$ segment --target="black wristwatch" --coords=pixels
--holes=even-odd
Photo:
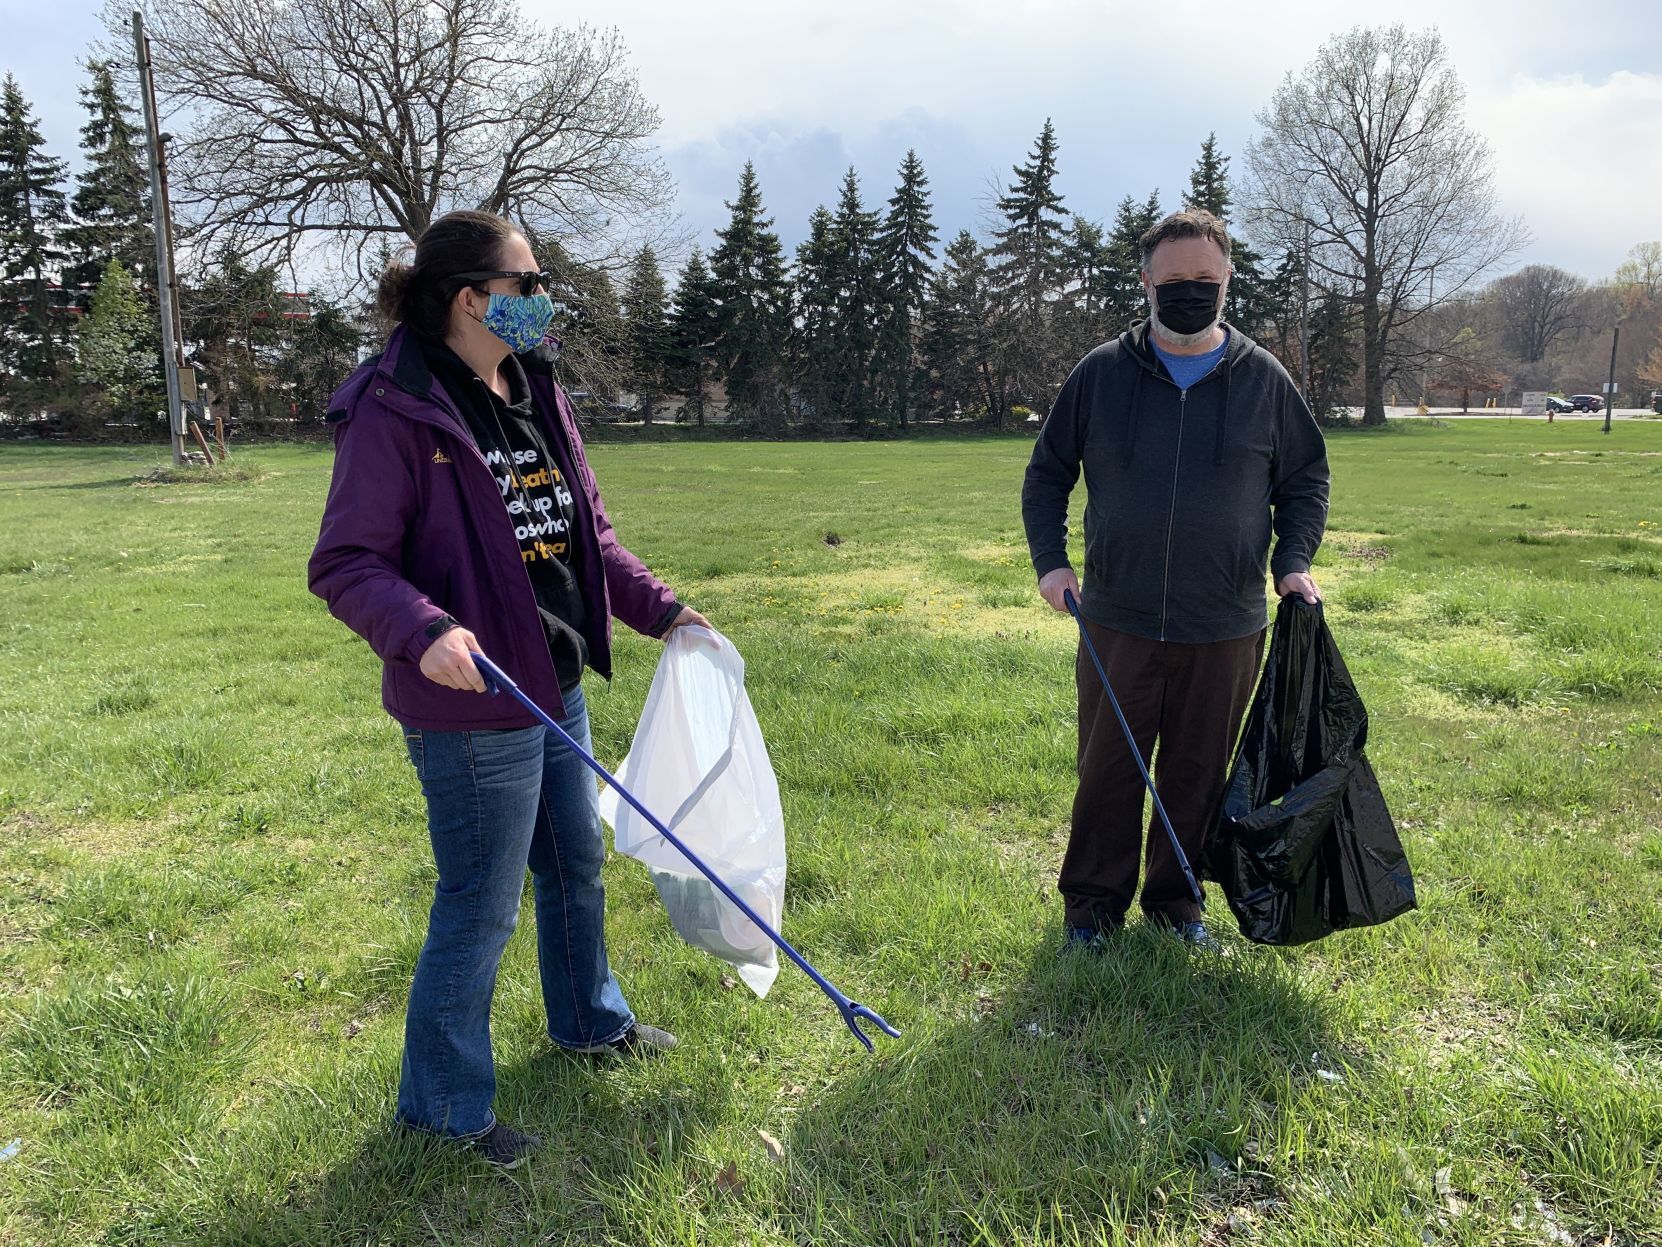
[[[436,641],[439,637],[451,630],[461,626],[457,620],[447,614],[437,619],[426,627],[425,634],[428,639]]]

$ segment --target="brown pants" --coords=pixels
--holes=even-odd
[[[1218,817],[1232,754],[1262,657],[1264,633],[1204,645],[1158,642],[1086,623],[1145,762],[1154,756],[1155,785],[1179,840],[1197,875],[1199,853]],[[1139,858],[1144,855],[1143,818],[1146,789],[1098,674],[1081,645],[1075,662],[1079,704],[1078,787],[1072,810],[1072,828],[1059,879],[1069,926],[1111,929],[1122,924],[1138,884]],[[1150,919],[1170,924],[1201,917],[1157,812],[1150,810],[1141,906]]]

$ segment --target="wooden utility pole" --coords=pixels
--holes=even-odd
[[[173,461],[176,465],[185,462],[187,432],[184,419],[179,373],[182,363],[179,327],[179,307],[174,269],[171,213],[168,205],[164,142],[159,130],[148,38],[144,34],[142,16],[136,9],[133,14],[133,31],[140,91],[144,114],[156,252],[157,295],[168,409],[167,413]]]
[[[1611,432],[1612,410],[1616,395],[1615,374],[1619,336],[1619,323],[1614,329],[1604,408],[1603,433],[1607,434]]]

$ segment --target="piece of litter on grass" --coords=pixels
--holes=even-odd
[[[1032,1021],[1022,1025],[1020,1029],[1022,1033],[1031,1038],[1047,1038],[1050,1033],[1044,1029],[1038,1021]]]
[[[732,991],[738,984],[737,980],[728,975],[722,975],[718,983],[723,991]]]
[[[717,1188],[725,1193],[738,1195],[743,1193],[744,1183],[739,1174],[736,1161],[730,1160],[717,1174],[714,1181]]]
[[[1316,1074],[1319,1079],[1328,1083],[1339,1083],[1343,1082],[1343,1076],[1335,1071],[1324,1069],[1317,1069]]]
[[[0,1161],[9,1160],[19,1153],[21,1145],[21,1138],[14,1138],[4,1149],[0,1149]]]
[[[771,1161],[781,1164],[785,1157],[785,1148],[781,1141],[767,1131],[758,1129],[757,1133],[763,1144]]]
[[[1208,1169],[1217,1172],[1232,1172],[1233,1168],[1229,1161],[1216,1151],[1208,1148],[1205,1154],[1205,1158]]]

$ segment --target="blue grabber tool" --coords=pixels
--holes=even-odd
[[[872,1039],[857,1025],[860,1019],[870,1022],[891,1038],[899,1038],[901,1033],[871,1008],[851,1000],[831,983],[660,820],[651,812],[491,660],[476,652],[470,655],[494,695],[505,690],[515,698],[638,813],[662,836],[681,853],[815,982],[837,1008],[848,1028],[869,1052],[874,1050]]]

